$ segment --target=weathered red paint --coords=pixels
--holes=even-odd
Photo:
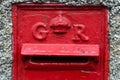
[[[79,7],[71,6],[67,6],[60,4],[14,4],[12,8],[13,13],[12,17],[13,25],[13,56],[14,60],[13,67],[13,80],[89,80],[108,80],[108,61],[109,57],[108,50],[108,39],[107,35],[108,29],[108,12],[106,8],[101,6],[83,6]]]
[[[70,45],[66,44],[61,44],[63,45],[59,44],[23,44],[22,46],[21,55],[28,56],[89,56],[87,57],[91,56],[89,57],[94,56],[99,56],[99,45],[83,45],[69,44]]]

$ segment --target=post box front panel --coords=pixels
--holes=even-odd
[[[13,6],[13,46],[14,50],[13,54],[14,58],[13,69],[13,80],[89,80],[107,80],[108,74],[108,49],[107,34],[108,28],[107,21],[108,17],[107,10],[105,7],[99,6],[85,6],[79,7],[67,6],[59,4],[17,4]]]

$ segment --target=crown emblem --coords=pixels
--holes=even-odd
[[[56,17],[51,20],[50,27],[52,28],[54,33],[65,33],[70,29],[71,25],[70,21],[65,17],[64,16],[60,14],[60,15]]]

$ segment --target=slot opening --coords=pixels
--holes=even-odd
[[[25,60],[29,60],[30,59],[32,62],[39,63],[88,63],[90,61],[97,63],[98,61],[95,57],[91,57],[81,56],[28,56],[30,57],[26,56],[28,57],[24,57],[24,61]],[[29,59],[25,59],[25,58],[27,58]]]

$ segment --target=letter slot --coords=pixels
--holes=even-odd
[[[65,44],[60,45],[62,44],[23,44],[21,54],[23,57],[25,61],[25,68],[27,69],[31,68],[32,70],[32,68],[37,69],[76,69],[91,70],[95,69],[98,62],[99,54],[99,46],[97,45],[87,45],[69,44],[71,45]]]

